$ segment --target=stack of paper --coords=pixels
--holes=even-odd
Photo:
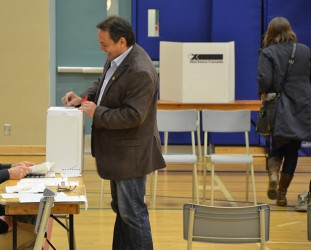
[[[53,162],[45,162],[29,167],[32,169],[32,173],[35,174],[45,174],[56,164]]]

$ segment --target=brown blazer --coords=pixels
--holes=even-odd
[[[161,147],[156,117],[157,111],[157,101],[159,78],[154,66],[148,55],[139,45],[135,44],[130,52],[117,69],[109,81],[99,106],[95,110],[92,127],[92,155],[96,158],[97,170],[100,176],[105,179],[116,180],[122,180],[139,177],[143,176],[151,172],[165,167],[165,162],[162,156]],[[97,102],[104,75],[107,70],[107,66],[109,62],[106,62],[103,75],[95,84],[80,96],[88,96],[90,101]]]

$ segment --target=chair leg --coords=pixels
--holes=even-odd
[[[198,151],[199,159],[201,162],[202,158],[202,154],[201,139],[200,135],[201,133],[200,118],[200,111],[198,111],[198,119],[197,134],[197,143]]]
[[[192,190],[191,188],[192,194],[192,202],[195,203],[194,201],[195,197],[195,179],[194,168],[195,168],[193,165],[192,176]]]
[[[195,210],[196,209],[192,208],[188,211],[190,212],[189,217],[188,231],[188,235],[187,250],[191,250],[192,248],[192,242],[194,227]]]
[[[192,200],[194,203],[194,197],[196,197],[196,203],[199,204],[199,199],[198,184],[197,169],[196,163],[195,165],[194,163],[193,170],[193,184],[192,191],[193,189],[192,196]]]
[[[153,186],[154,174],[154,172],[151,172],[149,177],[150,191],[150,203],[152,203]],[[144,200],[146,203],[146,194]]]
[[[260,219],[260,248],[261,250],[265,250],[266,235],[265,230],[266,230],[265,219],[265,212],[262,208],[259,213]]]
[[[252,163],[251,166],[251,173],[252,185],[253,197],[254,201],[254,205],[257,205],[256,190],[255,185],[254,168]]]
[[[212,165],[210,157],[205,157],[204,156],[203,171],[203,202],[206,202],[206,197],[207,181],[207,172],[210,171],[210,173],[212,169],[211,165]],[[206,159],[208,158],[208,160]]]
[[[214,202],[214,163],[211,163],[211,206],[213,206]]]
[[[206,199],[206,180],[207,182],[206,178],[207,164],[207,162],[206,157],[204,157],[203,162],[203,203],[205,203]]]
[[[250,164],[247,164],[246,175],[246,202],[248,202],[249,198],[249,178],[250,168]]]
[[[100,208],[104,207],[103,206],[104,192],[104,179],[101,179],[100,192]]]
[[[158,171],[157,170],[153,172],[152,171],[150,178],[150,191],[151,197],[152,207],[155,208],[156,200],[157,179],[157,175]]]

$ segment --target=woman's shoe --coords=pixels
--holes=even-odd
[[[277,200],[276,204],[279,206],[287,206],[287,201],[286,196],[287,190],[290,185],[291,182],[293,178],[293,175],[290,175],[285,173],[281,173],[281,177],[280,179],[278,193]]]
[[[279,171],[282,163],[282,159],[275,157],[273,157],[268,160],[268,166],[269,184],[267,194],[269,199],[273,200],[277,199],[278,195],[278,191],[279,175]]]

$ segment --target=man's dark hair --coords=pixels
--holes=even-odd
[[[131,26],[128,21],[120,17],[116,16],[112,16],[110,17],[109,17],[105,20],[97,24],[96,27],[104,31],[108,31],[112,40],[116,43],[117,42],[118,42],[121,37],[124,37],[127,43],[128,47],[132,46],[135,42],[135,38],[134,33]]]

